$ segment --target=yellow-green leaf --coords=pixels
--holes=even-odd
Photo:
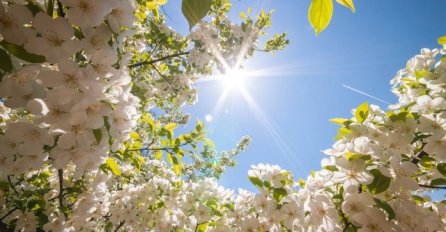
[[[183,0],[182,3],[182,12],[189,24],[189,29],[190,29],[198,23],[201,19],[205,17],[211,8],[212,2],[212,0]]]
[[[354,11],[355,13],[355,7],[353,1],[354,0],[336,0],[338,3],[346,7],[351,9],[353,13]]]
[[[177,124],[175,123],[170,123],[166,124],[164,128],[167,130],[171,131],[177,127]]]
[[[333,118],[329,120],[331,121],[330,122],[340,125],[344,125],[345,122],[349,120],[348,119],[342,118]]]
[[[357,121],[361,123],[364,122],[367,118],[369,114],[369,107],[368,102],[364,102],[364,103],[357,107],[357,108],[355,112],[355,117],[357,120]]]
[[[136,132],[132,131],[130,134],[130,136],[131,138],[136,140],[140,138],[139,134]]]
[[[308,14],[308,18],[317,35],[325,29],[329,24],[331,20],[333,12],[333,4],[332,0],[312,0],[312,1],[309,8]]]
[[[167,3],[167,0],[150,0],[146,2],[146,5],[149,10],[157,10],[159,6],[163,5]]]
[[[110,158],[109,157],[106,161],[106,163],[109,167],[110,169],[115,175],[120,176],[121,176],[121,172],[120,169],[119,169],[117,164],[114,159]]]
[[[437,40],[439,44],[444,45],[446,44],[446,35],[442,36],[439,38]]]
[[[202,223],[198,225],[196,229],[197,232],[206,232],[208,227],[208,223]]]
[[[160,160],[162,159],[162,155],[163,155],[162,151],[156,151],[154,157],[155,155],[155,159]]]

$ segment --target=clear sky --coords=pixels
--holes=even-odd
[[[215,106],[225,86],[218,82],[203,82],[198,84],[199,98],[196,105],[187,109],[195,118],[205,119],[206,115],[212,115],[212,120],[207,123],[209,137],[213,139],[218,150],[232,149],[242,135],[251,135],[253,140],[249,149],[238,157],[237,168],[229,169],[220,181],[225,187],[253,189],[247,178],[247,172],[251,165],[261,163],[276,164],[294,173],[295,179],[305,178],[311,170],[320,170],[320,161],[324,156],[321,151],[332,146],[338,127],[327,120],[336,117],[351,117],[351,109],[366,101],[386,109],[387,104],[360,94],[346,87],[354,88],[390,103],[395,103],[396,99],[390,91],[390,80],[409,58],[418,53],[421,48],[437,48],[436,38],[446,34],[446,0],[355,0],[356,10],[354,14],[347,8],[335,4],[334,15],[328,28],[316,37],[307,19],[307,10],[311,0],[244,0],[232,1],[234,8],[231,14],[231,19],[238,20],[238,13],[251,6],[254,12],[259,9],[274,9],[271,33],[287,31],[291,42],[287,49],[274,55],[257,54],[247,65],[248,70],[260,70],[264,74],[246,79],[244,86],[251,100],[237,90],[231,91],[216,113]],[[181,17],[181,0],[171,0],[164,9],[170,17],[168,24],[180,31],[187,31],[187,21]]]

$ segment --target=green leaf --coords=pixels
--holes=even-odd
[[[361,123],[364,122],[367,118],[369,114],[369,107],[368,102],[364,102],[364,103],[357,107],[357,108],[355,112],[355,117],[357,120],[357,121]]]
[[[370,192],[374,194],[378,194],[383,192],[387,190],[390,184],[391,180],[391,178],[383,175],[379,170],[375,169],[374,169],[369,172],[374,176],[374,179],[372,183],[367,186]]]
[[[336,171],[340,171],[339,170],[336,165],[327,165],[322,168],[324,169],[332,172]]]
[[[4,48],[9,52],[19,58],[25,61],[32,63],[41,63],[45,62],[45,57],[43,56],[38,55],[30,53],[29,53],[21,46],[16,45],[11,43],[9,43],[4,40],[1,43],[0,41],[0,45]]]
[[[24,5],[28,8],[28,11],[29,9],[34,17],[37,13],[42,12],[44,11],[41,6],[36,4],[31,1],[28,1],[28,4]],[[54,0],[51,0],[49,5],[51,4],[52,5]],[[51,15],[50,15],[51,17],[53,16]],[[49,8],[49,6],[47,7]],[[52,13],[52,10],[51,11]],[[49,13],[48,14],[49,16]]]
[[[332,0],[312,0],[312,1],[309,8],[308,14],[308,18],[310,22],[310,23],[314,29],[316,34],[317,35],[325,29],[329,24],[331,20],[333,12],[333,4]]]
[[[96,140],[97,144],[99,144],[101,142],[102,138],[102,133],[101,129],[92,129],[92,131]]]
[[[114,174],[118,176],[122,176],[120,175],[122,174],[115,160],[111,158],[108,158],[106,161],[106,163],[110,169],[113,173]]]
[[[338,3],[346,7],[351,9],[354,14],[355,11],[355,7],[353,1],[354,0],[336,0]]]
[[[441,45],[445,45],[446,43],[446,35],[442,36],[437,39],[437,42]]]
[[[222,206],[228,209],[233,212],[235,211],[235,208],[234,203],[227,203]]]
[[[283,198],[284,197],[288,194],[286,190],[283,188],[275,188],[273,191],[273,196],[276,201],[276,202],[280,202]]]
[[[54,0],[49,0],[47,6],[47,14],[51,17],[53,17],[54,4]]]
[[[446,177],[446,163],[441,163],[437,165],[437,169],[442,175]],[[426,157],[425,155],[423,158]]]
[[[0,69],[1,69],[6,72],[11,72],[13,68],[12,62],[10,57],[7,53],[7,52],[2,49],[0,49]]]
[[[346,154],[345,152],[345,158],[349,160],[350,161],[360,159],[366,160],[370,160],[371,158],[371,156],[369,155],[358,154],[358,153],[347,152]]]
[[[263,186],[263,183],[258,177],[250,176],[248,177],[251,183],[260,188],[264,187]]]
[[[433,180],[430,182],[430,185],[435,186],[439,186],[446,185],[446,179],[442,178],[438,178]]]
[[[390,221],[395,218],[395,213],[392,207],[387,203],[377,198],[374,198],[375,204],[376,202],[376,207],[379,208],[383,210],[387,213],[388,217],[388,221]]]
[[[436,159],[433,158],[428,156],[423,156],[420,161],[419,164],[424,167],[430,170],[435,164],[436,160]]]
[[[196,25],[200,20],[206,16],[210,9],[212,4],[212,0],[183,0],[182,3],[182,12],[189,24],[189,29],[193,29],[191,28]]]
[[[177,175],[180,175],[182,171],[182,165],[180,161],[179,161],[177,157],[170,153],[167,153],[167,159],[169,163],[173,166],[174,173]]]

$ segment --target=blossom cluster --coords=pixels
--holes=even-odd
[[[31,56],[44,60],[43,63],[31,64],[27,58],[11,56],[14,68],[10,73],[4,76],[0,85],[0,94],[3,99],[4,107],[20,112],[21,116],[13,120],[7,115],[1,117],[6,124],[0,139],[0,174],[3,180],[7,175],[18,175],[22,173],[39,170],[45,162],[57,169],[65,168],[69,164],[75,166],[79,176],[83,175],[84,171],[97,171],[100,164],[104,162],[109,150],[118,150],[121,146],[122,142],[129,139],[129,133],[136,124],[138,116],[137,108],[140,100],[131,93],[131,79],[127,70],[128,56],[123,50],[127,36],[122,36],[133,23],[133,5],[126,1],[68,1],[61,1],[68,9],[65,16],[52,17],[44,12],[32,12],[28,5],[14,4],[0,4],[3,44],[18,46]]]
[[[445,49],[423,49],[420,54],[411,59],[392,81],[394,91],[400,99],[387,113],[376,106],[365,103],[353,110],[353,118],[331,120],[341,126],[337,140],[331,149],[324,151],[329,156],[321,162],[322,170],[313,173],[305,180],[295,181],[291,173],[275,165],[257,164],[248,173],[248,178],[259,191],[255,193],[244,190],[234,191],[221,186],[213,178],[186,178],[209,166],[221,173],[222,167],[206,161],[219,161],[213,152],[206,153],[214,145],[203,137],[204,132],[199,122],[193,132],[175,138],[173,130],[183,118],[180,109],[184,104],[196,100],[196,90],[193,85],[196,75],[208,75],[216,67],[223,70],[237,66],[254,51],[261,31],[269,25],[269,13],[261,12],[256,21],[247,18],[240,26],[232,24],[226,17],[228,0],[214,0],[212,10],[217,15],[209,22],[200,21],[188,36],[183,37],[167,26],[158,14],[153,1],[97,0],[61,0],[57,1],[3,1],[0,5],[0,54],[5,62],[1,64],[0,98],[0,230],[31,231],[297,231],[440,231],[446,227],[446,203],[433,201],[429,195],[431,189],[443,188],[446,183],[446,72]],[[206,143],[204,159],[181,148],[185,144],[193,146],[197,154],[196,139]],[[245,149],[247,138],[235,151],[221,157],[220,163],[231,165],[234,154]],[[181,165],[184,154],[189,152],[196,165]],[[163,115],[157,119],[150,111],[156,107]]]

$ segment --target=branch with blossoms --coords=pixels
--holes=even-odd
[[[148,60],[133,64],[129,65],[128,68],[136,68],[140,66],[147,65],[151,65],[155,63],[163,61],[169,59],[189,54],[189,52],[180,52],[175,54],[174,54],[163,57],[156,59],[155,59],[148,61]]]

